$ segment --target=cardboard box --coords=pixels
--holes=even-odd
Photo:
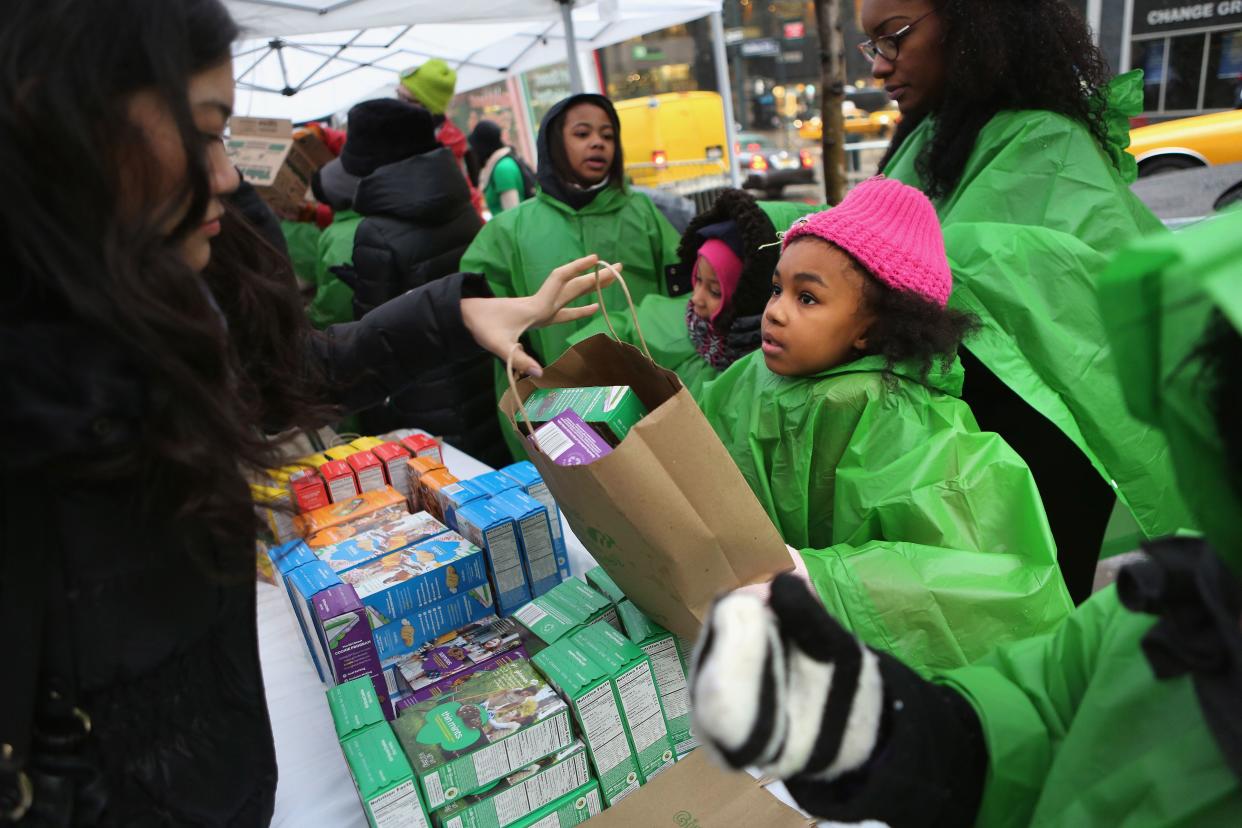
[[[457,523],[456,512],[465,505],[480,500],[488,499],[488,493],[471,480],[456,482],[444,487],[441,491],[445,523],[456,531],[460,531]]]
[[[371,681],[363,677],[348,681],[330,689],[326,693],[329,712],[333,722],[338,741],[343,741],[375,725],[386,725],[385,713]]]
[[[407,511],[405,497],[388,488],[380,491],[368,492],[340,503],[331,503],[321,508],[298,515],[294,520],[296,530],[304,537],[310,538],[312,543],[321,543],[315,536],[322,531],[378,515],[377,519],[386,519],[403,514]],[[326,542],[331,543],[341,539],[337,534],[324,537]]]
[[[285,581],[296,616],[311,658],[321,682],[332,683],[330,663],[317,631],[312,603],[314,596],[324,590],[342,583],[336,574],[326,565],[316,559],[293,569],[286,574]]]
[[[347,502],[358,495],[359,491],[356,478],[351,467],[346,460],[331,460],[320,468],[320,473],[327,485],[330,499],[334,503]]]
[[[620,588],[602,567],[597,566],[584,574],[587,583],[606,598],[615,606],[619,607],[624,602],[628,600]]]
[[[403,691],[400,702],[394,706],[397,713],[406,708],[426,700],[435,698],[451,692],[477,674],[497,669],[505,665],[519,661],[529,660],[529,655],[524,647],[520,645],[514,649],[492,655],[477,663],[469,663],[461,670],[424,686],[418,691],[411,690]]]
[[[669,732],[669,738],[680,757],[699,745],[691,730],[689,703],[688,674],[685,655],[674,635],[650,619],[630,601],[624,599],[617,608],[629,640],[645,652],[650,660]]]
[[[295,461],[295,465],[309,467],[317,471],[331,460],[321,453],[314,453],[303,457]]]
[[[443,465],[443,458],[440,442],[425,434],[414,434],[401,439],[401,443],[407,448],[414,457],[420,457],[432,459],[437,463]]]
[[[365,729],[343,741],[341,745],[356,788],[371,828],[428,828],[429,823],[426,810],[418,791],[413,772],[391,729],[385,723]]]
[[[396,491],[408,495],[409,489],[409,470],[407,464],[410,456],[407,450],[400,444],[394,441],[377,444],[371,451],[383,464],[386,482]]]
[[[423,608],[487,583],[487,569],[481,550],[456,533],[447,532],[402,550],[366,562],[340,573],[340,580],[354,587],[362,603],[373,610],[372,617],[377,628]]]
[[[360,492],[365,492],[384,489],[387,485],[385,470],[379,458],[369,451],[356,451],[346,459],[354,472]]]
[[[491,503],[515,519],[525,569],[533,597],[538,597],[562,582],[556,560],[547,508],[520,490],[515,488],[492,497]]]
[[[761,828],[815,828],[819,821],[804,816],[779,800],[748,774],[720,768],[701,751],[697,751],[682,763],[665,773],[614,809],[607,810],[595,818],[595,828],[633,828],[637,826],[681,826],[688,828],[723,826],[757,826]]]
[[[508,616],[529,602],[532,596],[523,566],[516,522],[507,513],[488,502],[480,500],[465,505],[456,515],[459,528],[463,535],[485,550],[500,615]]]
[[[387,624],[382,624],[374,611],[367,608],[372,624],[372,634],[382,666],[389,666],[426,643],[475,622],[494,618],[496,609],[489,584],[484,583],[407,614]]]
[[[637,790],[640,784],[639,766],[626,732],[619,700],[608,668],[600,664],[570,640],[564,640],[535,655],[532,660],[538,669],[568,702],[586,745],[606,802],[610,806]]]
[[[251,484],[251,491],[256,509],[275,541],[279,544],[286,543],[297,538],[293,523],[293,506],[289,490],[280,487]]]
[[[584,744],[575,740],[570,746],[504,778],[492,787],[454,802],[433,814],[433,823],[439,828],[505,828],[585,785],[591,780]]]
[[[516,662],[476,675],[450,693],[404,709],[394,723],[394,730],[409,759],[429,807],[436,810],[569,746],[573,741],[567,705],[527,662]]]
[[[607,625],[597,624],[573,635],[571,641],[589,654],[596,662],[609,670],[622,710],[627,732],[644,784],[675,764],[675,756],[650,661],[644,652],[623,636]]]
[[[524,408],[518,411],[519,424],[528,413],[536,429],[565,411],[573,411],[610,446],[617,447],[632,427],[648,413],[630,386],[608,386],[575,388],[536,388],[526,400]]]
[[[460,629],[455,634],[428,643],[396,664],[401,675],[401,684],[412,694],[406,706],[444,694],[476,673],[501,660],[508,661],[524,656],[518,624],[511,619],[492,618]]]
[[[373,560],[427,541],[449,532],[448,528],[425,512],[411,514],[403,512],[395,516],[382,512],[351,524],[334,527],[318,533],[308,542],[315,554],[337,572],[343,572]],[[332,541],[320,546],[315,545],[323,541]]]
[[[491,497],[513,489],[519,488],[519,484],[509,476],[497,471],[493,471],[475,477],[470,481],[487,495]]]
[[[615,609],[607,600],[578,579],[571,577],[518,610],[513,616],[531,633],[527,648],[533,653],[558,642],[591,623],[618,623]]]
[[[506,467],[501,471],[519,484],[521,488],[526,494],[542,504],[548,511],[554,549],[561,581],[568,579],[571,574],[560,509],[533,463],[525,460]]]
[[[316,472],[303,468],[299,474],[290,478],[289,487],[299,513],[306,513],[329,506],[331,502],[328,493],[326,484]]]
[[[529,816],[513,824],[513,828],[573,828],[603,811],[598,781],[592,780],[573,792],[550,803]]]
[[[351,441],[349,445],[359,450],[368,451],[372,451],[387,442],[375,436],[362,436]]]
[[[612,452],[611,446],[574,411],[563,411],[535,430],[533,438],[538,448],[556,464],[566,466],[588,465]]]
[[[313,174],[335,156],[314,133],[305,132],[294,138],[291,121],[284,119],[255,118],[235,116],[230,120],[230,134],[226,144],[226,151],[232,163],[280,218],[295,220],[307,196]]]
[[[301,539],[268,548],[268,556],[273,566],[273,571],[278,585],[288,589],[285,585],[287,574],[298,567],[317,559],[314,554]]]
[[[320,591],[311,598],[311,608],[319,643],[325,654],[332,682],[336,684],[363,677],[371,680],[386,718],[393,718],[394,709],[381,666],[367,613],[352,586],[341,583]]]
[[[458,482],[458,478],[446,469],[440,468],[423,474],[419,477],[418,496],[418,502],[422,509],[437,517],[440,521],[445,521],[445,503],[441,494],[444,489]]]
[[[335,446],[327,449],[322,453],[330,460],[346,460],[360,450],[349,444]]]

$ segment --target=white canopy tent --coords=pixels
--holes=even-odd
[[[234,48],[238,113],[303,121],[342,112],[358,101],[393,93],[400,71],[434,57],[443,59],[458,71],[457,92],[469,91],[531,70],[568,61],[574,90],[596,89],[582,81],[595,73],[580,71],[591,51],[667,27],[712,15],[720,89],[729,90],[719,16],[721,0],[567,0],[510,0],[504,3],[460,0],[224,0],[246,35]],[[723,94],[729,150],[735,142],[731,95]]]

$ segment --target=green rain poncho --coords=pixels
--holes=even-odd
[[[333,266],[352,264],[354,240],[359,225],[363,217],[353,210],[345,209],[336,211],[333,222],[322,232],[319,239],[315,272],[316,282],[316,292],[308,308],[308,317],[315,327],[321,329],[333,324],[354,321],[353,290],[330,271]]]
[[[299,282],[308,286],[315,285],[315,267],[320,230],[317,225],[311,222],[280,220],[280,228],[287,245],[290,260]]]
[[[638,321],[654,362],[676,373],[690,393],[697,399],[704,385],[721,373],[698,354],[690,338],[685,319],[688,297],[649,296],[637,306]],[[776,232],[783,232],[799,217],[825,208],[819,206],[782,202],[756,202],[773,226],[772,241],[776,241]],[[633,318],[624,304],[618,308],[608,304],[608,317],[619,340],[641,349]],[[570,343],[574,344],[600,333],[611,335],[602,316],[592,321],[570,337]]]
[[[758,351],[736,363],[704,389],[700,405],[786,542],[799,550],[821,599],[834,616],[873,647],[892,653],[920,671],[966,665],[1001,641],[1021,639],[1053,629],[1073,608],[1057,566],[1054,545],[1033,477],[1023,461],[997,434],[980,431],[968,406],[957,398],[963,379],[960,364],[920,381],[917,371],[899,364],[886,374],[882,356],[867,357],[808,378],[786,378],[770,372]]]
[[[678,235],[647,196],[607,186],[591,203],[577,211],[544,192],[495,217],[484,226],[461,259],[461,271],[483,273],[495,295],[505,297],[534,295],[553,269],[594,252],[607,262],[623,262],[626,281],[636,303],[649,295],[666,294],[665,268],[675,263]],[[554,361],[567,349],[570,336],[588,322],[582,321],[531,331],[530,336],[537,355],[545,364]],[[610,309],[625,308],[625,299],[620,287],[615,285],[604,289],[605,301]],[[590,304],[594,299],[593,294],[573,304]]]
[[[1095,280],[1121,246],[1145,234],[1165,234],[1162,225],[1127,189],[1135,175],[1135,161],[1123,151],[1128,142],[1128,116],[1138,114],[1142,99],[1141,72],[1117,77],[1110,88],[1110,155],[1103,153],[1089,131],[1072,120],[1043,110],[999,113],[982,129],[957,189],[936,204],[954,277],[951,307],[978,315],[983,328],[966,343],[973,353],[1013,390],[1054,423],[1087,455],[1106,480],[1112,480],[1147,536],[1165,535],[1193,525],[1175,486],[1166,442],[1159,432],[1139,422],[1126,410],[1116,377],[1117,364],[1105,336],[1095,295]],[[921,186],[914,163],[933,133],[930,118],[909,136],[883,172],[912,186]]]
[[[982,722],[990,763],[978,826],[1178,826],[1210,828],[1242,825],[1242,788],[1224,760],[1205,719],[1192,680],[1184,675],[1157,680],[1142,648],[1142,638],[1156,622],[1155,616],[1133,613],[1121,605],[1113,586],[1089,600],[1053,634],[1008,646],[974,665],[941,677],[969,698]],[[1228,482],[1225,463],[1191,356],[1213,305],[1242,329],[1242,211],[1169,237],[1149,239],[1126,251],[1101,278],[1100,301],[1115,348],[1128,354],[1120,372],[1128,403],[1139,417],[1168,434],[1180,484],[1216,551],[1242,577],[1242,504]]]

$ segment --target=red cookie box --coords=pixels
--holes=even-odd
[[[354,474],[359,492],[381,490],[387,485],[384,467],[380,460],[371,451],[360,451],[349,456],[346,460]]]
[[[349,463],[345,460],[329,461],[320,468],[320,473],[327,485],[331,501],[337,503],[353,498],[360,493],[353,470]]]

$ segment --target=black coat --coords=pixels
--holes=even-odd
[[[143,381],[105,340],[69,322],[27,321],[0,326],[0,418],[4,443],[0,459],[0,624],[7,643],[6,666],[0,673],[0,742],[19,741],[9,731],[32,719],[30,706],[17,706],[27,686],[37,696],[33,703],[42,709],[56,680],[67,684],[93,724],[91,735],[72,758],[100,771],[105,812],[90,825],[265,825],[274,807],[276,765],[257,647],[254,550],[214,548],[205,525],[171,515],[143,518],[139,479],[119,474],[95,484],[74,473],[75,460],[114,451],[141,439],[145,391]],[[384,305],[358,322],[331,327],[314,343],[311,358],[323,362],[343,404],[358,409],[397,391],[447,353],[467,353],[475,347],[459,316],[462,295],[488,295],[480,277],[452,276]],[[61,561],[63,588],[49,576],[54,560]],[[54,634],[35,648],[54,613]],[[0,800],[7,777],[0,772]]]
[[[468,187],[451,150],[443,148],[382,167],[360,181],[353,206],[364,217],[355,236],[353,255],[353,278],[355,317],[405,291],[457,271],[462,256],[483,224],[471,203]],[[510,459],[499,433],[494,398],[492,357],[477,352],[441,362],[438,368],[419,376],[409,389],[362,415],[363,430],[379,434],[400,427],[420,427],[491,465],[501,465]]]

